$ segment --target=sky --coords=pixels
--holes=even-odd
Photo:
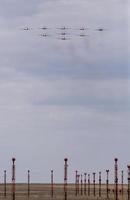
[[[130,64],[130,39],[128,36],[130,33],[130,4],[129,0],[67,0],[1,0],[0,3],[0,139],[0,173],[2,174],[5,169],[7,170],[8,181],[11,181],[11,158],[16,156],[16,180],[19,182],[26,182],[27,178],[27,170],[31,169],[31,182],[50,182],[50,170],[54,169],[54,178],[55,182],[63,182],[64,158],[68,156],[68,179],[70,182],[74,181],[75,170],[78,170],[80,174],[85,172],[89,173],[96,172],[96,178],[98,178],[98,172],[102,170],[104,182],[106,178],[105,170],[110,168],[110,173],[111,181],[113,181],[114,165],[114,158],[119,157],[119,170],[124,170],[126,175],[127,166],[130,162],[128,147],[130,146],[130,125],[129,121],[130,113],[130,72],[129,68]],[[59,40],[59,34],[61,31],[58,27],[66,26],[72,29],[67,29],[68,35],[68,40]],[[46,32],[50,37],[45,38],[40,36],[44,31],[39,28],[43,26],[50,27]],[[81,27],[85,27],[89,28],[85,32],[87,36],[82,38],[79,36]],[[32,29],[29,31],[24,31],[25,26]],[[104,28],[104,31],[98,31],[97,28]]]

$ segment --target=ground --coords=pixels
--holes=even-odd
[[[102,184],[101,189],[102,187],[101,193],[101,197],[99,197],[99,185],[96,185],[96,195],[94,198],[93,189],[93,185],[91,185],[90,196],[88,196],[88,185],[86,185],[86,196],[84,193],[85,185],[82,185],[82,190],[80,184],[79,190],[79,194],[76,195],[75,184],[68,184],[67,189],[67,197],[65,197],[63,184],[54,184],[54,189],[53,198],[52,196],[51,185],[49,184],[30,184],[30,193],[28,197],[28,185],[26,184],[16,184],[15,188],[16,192],[15,196],[13,199],[12,192],[12,186],[11,184],[7,184],[6,189],[6,197],[4,196],[5,194],[5,186],[6,185],[2,184],[0,186],[0,200],[107,200],[106,184]],[[119,185],[118,188],[119,192],[118,193],[118,199],[121,200],[127,200],[127,185],[124,185],[123,188],[123,194],[122,196],[121,185]],[[114,189],[114,185],[109,185],[110,192],[109,193],[109,200],[116,200],[115,197],[113,190]]]

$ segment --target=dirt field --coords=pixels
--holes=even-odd
[[[16,191],[15,200],[88,200],[106,200],[107,198],[106,185],[102,185],[101,188],[102,188],[101,193],[101,197],[99,197],[99,187],[100,186],[96,185],[96,196],[94,196],[93,191],[93,185],[91,185],[90,192],[90,196],[88,196],[88,187],[86,184],[86,190],[87,188],[86,195],[84,193],[84,184],[82,187],[82,191],[80,186],[79,191],[79,195],[78,193],[76,197],[75,184],[69,184],[67,187],[67,199],[65,199],[64,192],[63,188],[64,188],[62,184],[55,184],[54,187],[54,194],[52,198],[51,193],[51,185],[47,184],[31,184],[30,187],[30,194],[28,198],[28,185],[26,184],[16,184]],[[0,200],[13,200],[11,190],[12,192],[12,186],[9,184],[7,184],[6,193],[6,197],[4,197],[4,186],[2,183],[0,186]],[[124,193],[122,196],[121,190],[121,186],[119,186],[119,200],[127,200],[127,185],[124,185]],[[114,189],[114,185],[109,185],[109,190],[110,188],[109,195],[109,199],[111,200],[115,199],[113,189]]]

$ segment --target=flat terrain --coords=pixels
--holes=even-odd
[[[82,186],[82,190],[80,185],[79,190],[79,194],[76,195],[75,184],[68,184],[67,189],[67,199],[65,199],[64,190],[63,184],[56,184],[54,185],[54,189],[53,198],[51,195],[51,185],[49,184],[31,184],[30,187],[30,194],[28,198],[28,185],[26,184],[16,184],[16,191],[15,200],[88,200],[107,200],[106,184],[105,186],[105,184],[101,186],[102,190],[101,191],[101,197],[99,197],[99,185],[96,185],[96,191],[95,189],[96,195],[97,196],[94,196],[93,189],[93,185],[91,185],[90,190],[90,196],[88,196],[88,185],[86,185],[86,196],[84,193],[84,185]],[[6,198],[4,195],[4,186],[2,183],[0,186],[0,200],[14,200],[12,197],[12,188],[11,184],[7,184],[6,191]],[[118,193],[119,200],[127,200],[127,185],[124,185],[124,187],[123,196],[121,191],[121,187],[120,184],[118,188],[119,190],[119,195]],[[109,199],[111,200],[115,199],[113,189],[114,189],[114,185],[109,185]]]

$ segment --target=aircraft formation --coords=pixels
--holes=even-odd
[[[44,38],[51,37],[55,37],[56,39],[63,40],[63,41],[70,40],[75,36],[79,37],[80,38],[85,38],[89,36],[88,30],[89,32],[89,30],[94,31],[102,32],[106,30],[106,29],[102,27],[97,27],[99,28],[93,29],[93,30],[87,27],[83,26],[82,26],[78,28],[73,28],[65,26],[64,26],[53,28],[47,26],[43,26],[38,28],[37,29],[40,30],[40,34],[37,35]],[[37,30],[35,29],[27,26],[23,28],[20,30],[27,31],[32,31]]]

